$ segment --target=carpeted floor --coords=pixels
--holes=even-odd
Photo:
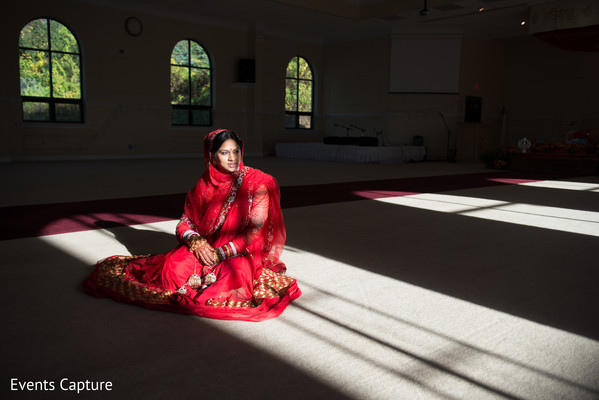
[[[87,296],[78,287],[95,261],[112,254],[158,253],[169,250],[176,242],[172,233],[180,210],[179,198],[198,176],[197,161],[175,160],[170,161],[61,163],[10,165],[0,175],[5,187],[13,188],[2,202],[3,242],[2,330],[4,398],[65,398],[330,399],[599,399],[599,273],[595,256],[599,242],[599,178],[487,171],[476,165],[429,163],[393,165],[360,165],[257,158],[246,163],[272,173],[281,182],[288,239],[283,259],[305,293],[279,318],[259,323],[216,321],[152,311]],[[110,381],[113,390],[73,392],[59,387],[63,377],[70,382]],[[40,390],[18,389],[34,381]],[[43,381],[54,384],[55,390],[42,390]],[[62,231],[48,228],[62,220]]]

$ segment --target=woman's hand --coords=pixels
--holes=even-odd
[[[201,261],[204,265],[211,266],[218,264],[218,259],[216,255],[216,251],[211,245],[205,242],[192,251],[197,259]]]

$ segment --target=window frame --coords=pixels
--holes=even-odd
[[[169,94],[171,97],[170,108],[171,106],[171,126],[176,127],[194,127],[213,126],[213,106],[214,102],[213,79],[213,72],[212,61],[210,55],[204,46],[196,40],[187,38],[179,40],[172,46],[170,59],[172,60],[172,55],[175,48],[181,41],[188,41],[188,55],[187,64],[183,65],[179,64],[175,64],[171,61],[169,64]],[[210,105],[192,105],[193,90],[192,79],[192,69],[207,70],[209,75]],[[189,104],[172,104],[172,95],[173,91],[171,86],[172,82],[172,67],[183,67],[187,69],[187,74],[188,82],[187,89],[189,100]],[[209,67],[196,67],[192,65],[191,60],[192,53],[191,50],[191,44],[192,42],[200,46],[207,58]],[[207,111],[208,115],[208,124],[193,124],[194,119],[193,116],[194,111]],[[187,110],[187,123],[173,123],[173,110]]]
[[[314,130],[314,103],[315,99],[314,92],[314,70],[310,62],[305,57],[298,55],[292,57],[286,65],[285,74],[285,89],[287,86],[287,81],[291,80],[295,81],[295,87],[297,95],[295,99],[296,111],[288,111],[285,104],[285,129],[291,129]],[[300,111],[300,99],[299,92],[300,82],[310,82],[310,111]],[[300,60],[303,60],[307,65],[310,71],[311,79],[300,78],[299,70],[300,66]],[[288,77],[287,72],[289,65],[296,58],[298,59],[297,66],[296,77]],[[302,116],[310,116],[310,127],[306,128],[301,126],[300,121]],[[287,117],[292,116],[294,117],[294,127],[287,126]]]
[[[21,68],[20,63],[22,51],[34,51],[47,53],[48,57],[48,63],[49,85],[50,96],[32,96],[20,94],[21,100],[21,118],[23,122],[32,123],[49,123],[84,124],[86,115],[85,111],[84,90],[84,77],[82,65],[83,56],[80,41],[77,36],[70,27],[55,18],[43,17],[39,17],[30,20],[23,26],[19,32],[19,87],[21,93]],[[78,56],[79,82],[79,91],[80,95],[79,99],[58,97],[54,97],[53,68],[54,59],[53,54],[58,54],[74,56]],[[23,29],[31,23],[38,20],[46,20],[46,32],[48,43],[48,49],[21,46],[20,41],[20,36]],[[66,28],[76,41],[78,53],[59,50],[52,50],[51,22],[58,23]],[[25,108],[25,103],[44,103],[48,104],[49,112],[49,119],[26,119]],[[56,108],[57,104],[77,104],[79,107],[79,120],[58,120],[56,117]]]

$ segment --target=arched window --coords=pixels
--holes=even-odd
[[[178,42],[171,53],[170,81],[171,105],[172,109],[171,118],[172,125],[203,126],[210,126],[212,121],[211,67],[209,58],[203,47],[194,41],[186,39]]]
[[[81,56],[79,43],[71,31],[64,25],[54,20],[45,18],[40,18],[30,22],[21,30],[19,42],[20,86],[22,105],[23,121],[65,122],[83,122],[83,109],[81,71]]]
[[[313,125],[313,75],[312,70],[308,62],[302,57],[296,56],[287,64],[286,77],[285,102],[285,128],[292,128],[311,129]]]

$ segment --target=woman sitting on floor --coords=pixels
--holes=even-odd
[[[204,140],[205,172],[193,190],[187,193],[182,216],[176,228],[177,239],[182,243],[167,254],[148,256],[112,256],[98,263],[92,273],[83,283],[84,290],[98,297],[110,297],[116,300],[155,309],[191,314],[209,318],[259,321],[279,316],[290,302],[300,296],[301,292],[294,279],[285,275],[286,266],[278,259],[284,245],[286,234],[280,203],[280,190],[274,178],[266,173],[243,165],[243,141],[231,130],[219,129],[208,134]]]

